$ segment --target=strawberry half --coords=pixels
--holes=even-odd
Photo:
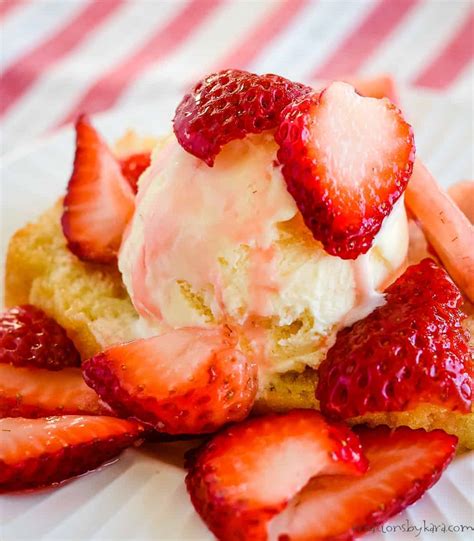
[[[129,183],[123,175],[119,163],[86,116],[81,115],[76,122],[76,148],[73,172],[68,185],[62,218],[62,227],[69,249],[82,260],[103,263],[113,263],[120,246],[123,232],[134,210],[134,195]]]
[[[59,370],[66,367],[75,366],[80,366],[81,360],[79,353],[63,327],[53,319],[49,317],[40,309],[31,305],[23,305],[9,309],[0,315],[0,363],[7,363],[17,366],[30,366],[52,370]]]
[[[53,372],[46,369],[17,367],[6,364],[0,364],[0,417],[27,417],[32,418],[63,414],[88,414],[92,415],[111,414],[110,410],[106,405],[102,404],[97,394],[87,386],[83,379],[81,370],[77,368],[69,368]]]
[[[283,510],[291,499],[303,489],[310,479],[320,475],[325,477],[339,474],[353,478],[366,472],[367,462],[361,452],[359,440],[345,425],[326,421],[318,412],[311,410],[294,410],[285,414],[275,414],[252,419],[226,429],[192,455],[187,464],[189,471],[185,481],[194,507],[218,539],[222,541],[258,541],[267,539],[266,531],[268,522],[277,514]]]
[[[138,181],[141,175],[149,166],[151,162],[151,152],[143,152],[130,155],[120,160],[120,165],[122,173],[129,183],[132,189],[133,193],[137,194],[138,186]]]
[[[455,452],[457,438],[440,430],[429,432],[402,427],[392,431],[386,427],[378,427],[374,429],[362,428],[355,430],[360,439],[363,451],[369,462],[369,470],[361,477],[341,476],[326,476],[314,478],[268,526],[268,541],[284,540],[299,541],[336,540],[349,540],[367,533],[420,498],[439,478],[442,472],[451,461]]]
[[[296,98],[311,91],[309,87],[272,74],[258,75],[240,70],[230,69],[212,74],[197,83],[191,92],[185,95],[178,107],[173,121],[174,131],[178,141],[185,150],[212,166],[216,157],[223,145],[235,139],[240,139],[249,134],[256,134],[277,127],[282,109]]]
[[[282,113],[282,121],[275,135],[279,147],[278,156],[289,192],[294,198],[307,226],[311,231],[315,239],[321,242],[328,253],[346,259],[354,259],[369,250],[382,223],[404,191],[412,172],[415,152],[413,133],[410,125],[405,122],[399,109],[387,100],[361,97],[347,83],[335,82],[322,92],[306,95],[290,104]]]
[[[469,351],[468,334],[460,325],[465,316],[461,311],[462,296],[446,272],[430,259],[410,267],[386,292],[386,304],[378,308],[366,318],[339,332],[336,341],[319,368],[319,379],[316,395],[320,402],[321,411],[326,414],[347,418],[359,416],[368,412],[403,411],[411,409],[423,403],[437,404],[442,407],[467,413],[471,411],[473,366]]]
[[[211,432],[228,422],[241,420],[247,416],[254,402],[257,389],[257,367],[237,348],[235,339],[225,331],[194,328],[182,328],[159,336],[112,347],[83,363],[83,371],[86,382],[121,416],[134,418],[151,425],[158,431],[173,434],[194,434]]]
[[[0,491],[12,491],[44,486],[59,482],[94,469],[117,456],[120,452],[134,443],[143,432],[143,428],[136,422],[101,416],[67,416],[36,419],[12,418],[0,419]]]

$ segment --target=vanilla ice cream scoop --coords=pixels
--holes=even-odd
[[[226,324],[240,332],[243,345],[255,355],[263,373],[301,371],[307,366],[316,367],[323,358],[340,328],[364,316],[384,300],[377,290],[393,279],[406,259],[409,233],[402,199],[386,219],[370,251],[354,261],[344,260],[327,254],[306,228],[282,176],[276,160],[277,146],[271,134],[262,134],[235,141],[225,146],[212,168],[184,151],[172,135],[155,151],[150,168],[141,176],[134,217],[124,238],[119,258],[119,267],[129,294],[140,316],[139,334],[144,336],[161,333],[172,328]]]

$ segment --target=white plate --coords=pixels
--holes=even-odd
[[[7,541],[24,539],[35,540],[183,540],[211,540],[212,536],[194,512],[184,487],[182,457],[186,444],[177,443],[162,445],[154,444],[141,449],[126,451],[117,462],[58,488],[26,495],[4,496],[0,498],[0,540]],[[52,204],[64,190],[70,170],[73,153],[73,130],[68,128],[31,146],[22,148],[3,158],[0,171],[2,188],[1,197],[0,264],[2,271],[7,240],[15,230]],[[441,540],[445,541],[471,539],[474,531],[472,501],[474,482],[474,453],[456,459],[436,486],[419,502],[384,526],[384,531],[366,536],[367,541],[396,540]],[[404,91],[402,95],[406,116],[414,126],[418,151],[434,174],[446,186],[455,181],[473,177],[472,150],[472,110],[425,93]],[[159,134],[169,131],[173,110],[179,98],[175,96],[161,96],[156,104],[99,115],[94,119],[101,132],[110,140],[118,137],[126,127],[132,127],[143,133]],[[443,531],[443,524],[446,529],[451,525],[452,532]],[[469,524],[472,529],[458,531]]]

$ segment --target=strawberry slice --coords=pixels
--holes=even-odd
[[[173,434],[194,434],[212,432],[225,423],[241,420],[247,416],[254,402],[257,389],[257,367],[237,348],[236,339],[226,331],[218,329],[184,328],[151,338],[139,340],[126,344],[112,347],[83,363],[83,371],[86,382],[121,416],[134,418],[151,425],[158,431]]]
[[[0,419],[0,491],[5,492],[50,485],[87,472],[112,459],[136,441],[144,430],[138,423],[104,416],[82,416],[66,415],[62,416],[38,419],[12,418]]]
[[[386,426],[373,429],[364,428],[356,429],[369,464],[368,472],[363,477],[338,476],[327,476],[314,478],[268,526],[268,541],[286,540],[297,541],[340,539],[348,540],[360,536],[381,524],[417,500],[435,483],[454,456],[457,438],[440,430],[429,432],[402,427],[392,431]]]
[[[120,164],[122,173],[129,183],[132,189],[133,193],[137,194],[138,186],[138,181],[141,175],[149,166],[151,162],[151,152],[143,152],[130,155],[120,160]]]
[[[278,157],[287,186],[315,239],[320,241],[327,252],[345,259],[354,259],[369,250],[382,223],[404,191],[412,172],[415,150],[412,129],[404,120],[398,108],[387,100],[361,97],[347,83],[335,82],[321,93],[306,95],[290,104],[282,113],[282,122],[274,137],[279,145]]]
[[[40,309],[32,305],[23,305],[9,309],[0,315],[0,362],[20,366],[30,366],[52,370],[59,370],[66,367],[75,366],[80,366],[81,360],[79,353],[63,327],[53,319],[49,317]]]
[[[66,368],[60,371],[51,371],[46,369],[18,367],[0,363],[0,417],[27,417],[32,418],[44,416],[63,414],[88,414],[92,415],[111,414],[110,410],[106,405],[102,404],[97,394],[87,386],[83,379],[81,370],[77,368]]]
[[[86,116],[81,115],[76,123],[76,149],[73,172],[68,185],[62,218],[62,227],[70,250],[82,260],[103,263],[110,263],[114,261],[120,245],[123,232],[134,210],[134,195],[132,189],[122,173],[119,163]]]
[[[188,152],[206,162],[209,166],[213,166],[214,160],[223,145],[233,140],[242,138],[249,134],[256,134],[277,127],[282,109],[296,98],[311,91],[309,87],[272,74],[258,75],[241,70],[229,69],[210,75],[198,82],[191,92],[184,96],[176,111],[173,123],[175,135],[181,146]]]
[[[471,412],[473,365],[469,351],[468,334],[460,325],[465,316],[461,311],[462,296],[446,272],[429,258],[409,268],[386,292],[386,304],[378,308],[367,317],[338,333],[336,341],[319,368],[319,379],[316,395],[320,401],[321,412],[349,419],[369,412],[402,411],[411,409],[423,403],[437,404],[444,408],[467,413]]]
[[[277,514],[283,510],[291,499],[303,489],[310,479],[320,475],[325,476],[339,474],[352,478],[360,476],[366,471],[367,461],[362,454],[358,438],[343,424],[328,422],[315,410],[294,410],[285,414],[275,414],[252,419],[226,429],[189,457],[187,466],[189,470],[186,481],[193,505],[216,537],[222,541],[265,540],[267,524]]]

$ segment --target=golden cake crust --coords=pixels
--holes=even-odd
[[[5,277],[5,303],[7,307],[20,304],[31,303],[41,308],[65,327],[68,333],[80,351],[83,358],[87,358],[101,349],[101,344],[112,341],[112,336],[116,335],[116,342],[132,339],[132,329],[137,316],[122,282],[119,272],[115,267],[82,262],[67,249],[60,223],[60,218],[62,211],[62,201],[58,201],[52,208],[40,216],[38,220],[25,226],[12,237],[7,254]]]
[[[7,306],[29,303],[37,305],[63,325],[85,359],[112,343],[133,339],[137,315],[124,287],[117,267],[82,262],[68,250],[60,225],[62,202],[58,202],[34,222],[21,229],[12,237],[7,254],[5,288],[5,302]],[[351,424],[367,423],[372,425],[385,424],[393,427],[402,425],[428,429],[441,428],[458,436],[461,447],[474,449],[474,414],[465,415],[449,411],[433,405],[425,404],[409,412],[377,413],[349,420]],[[275,410],[282,411],[297,407],[317,409],[318,405],[314,395],[316,373],[310,369],[300,374],[292,372],[274,376],[260,391],[256,407],[258,411]],[[474,323],[474,316],[470,315],[467,323],[471,330]]]

